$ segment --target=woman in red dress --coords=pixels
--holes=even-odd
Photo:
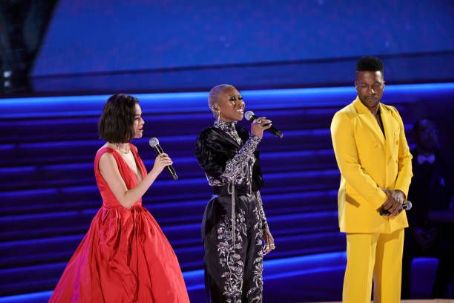
[[[97,183],[103,202],[102,206],[95,216],[87,233],[67,265],[57,285],[49,302],[63,303],[67,302],[108,303],[138,302],[151,303],[155,302],[170,303],[189,302],[185,284],[177,258],[170,244],[155,219],[142,205],[142,197],[167,165],[171,165],[172,161],[166,153],[156,157],[152,170],[148,174],[136,147],[128,142],[134,138],[142,138],[144,122],[142,118],[142,111],[137,99],[129,95],[115,94],[108,99],[99,122],[99,136],[107,141],[97,152],[94,162],[94,170]]]

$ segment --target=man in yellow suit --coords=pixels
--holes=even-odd
[[[338,214],[340,231],[346,233],[347,245],[347,264],[344,278],[343,293],[343,302],[354,303],[371,302],[372,281],[374,281],[374,302],[391,303],[400,302],[404,228],[408,227],[406,214],[403,210],[403,203],[407,196],[412,175],[411,156],[405,135],[403,122],[396,108],[380,103],[384,90],[384,64],[376,57],[361,57],[357,63],[355,84],[358,97],[353,102],[334,114],[331,126],[332,142],[341,177],[338,199]]]

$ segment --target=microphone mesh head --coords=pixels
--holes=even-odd
[[[411,210],[412,209],[412,205],[411,201],[408,201],[407,199],[406,204],[407,205],[405,209],[407,210]]]
[[[254,115],[255,114],[251,111],[247,111],[245,114],[245,116],[246,120],[251,121],[251,120]]]
[[[156,137],[152,137],[151,139],[150,137],[149,144],[150,146],[154,148],[155,147],[158,145],[159,145],[159,141]]]

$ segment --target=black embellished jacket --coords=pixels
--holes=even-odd
[[[264,226],[267,226],[262,204],[261,196],[259,191],[264,184],[261,171],[257,146],[261,139],[255,136],[249,136],[248,130],[238,125],[234,122],[225,122],[221,121],[215,123],[215,125],[202,131],[197,140],[195,154],[200,165],[205,172],[209,184],[215,192],[215,188],[226,188],[234,183],[237,194],[244,193],[254,194],[257,198]]]

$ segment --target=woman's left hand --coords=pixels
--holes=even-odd
[[[275,249],[275,244],[274,239],[268,227],[264,229],[264,240],[265,244],[263,248],[263,254],[266,255]]]

